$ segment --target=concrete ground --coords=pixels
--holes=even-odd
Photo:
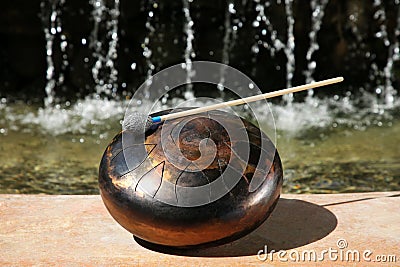
[[[375,266],[379,264],[390,266],[400,266],[400,192],[310,195],[283,194],[270,218],[256,230],[240,240],[218,247],[184,252],[174,251],[157,251],[142,246],[133,239],[131,234],[118,225],[107,212],[99,196],[4,195],[0,195],[0,266],[55,266],[133,266],[137,265],[156,266],[247,266],[293,265],[296,261],[302,265],[315,265],[320,261],[325,265],[340,266],[344,265]],[[266,247],[269,253],[263,254]]]

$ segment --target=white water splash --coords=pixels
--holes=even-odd
[[[117,122],[122,119],[126,108],[127,102],[116,101],[114,100],[87,98],[79,100],[71,106],[68,102],[62,105],[58,104],[50,107],[40,108],[35,111],[26,111],[21,113],[19,107],[10,105],[3,107],[4,111],[3,115],[6,119],[7,124],[15,131],[20,131],[29,132],[33,130],[34,126],[38,126],[40,131],[54,136],[71,133],[74,134],[87,134],[98,135],[100,131],[110,129],[110,120]]]
[[[40,131],[50,135],[77,134],[97,135],[111,130],[118,131],[118,122],[122,121],[129,101],[98,99],[88,97],[73,104],[66,103],[62,107],[59,103],[53,107],[40,108],[36,111],[26,111],[26,107],[21,109],[8,103],[4,97],[0,102],[0,123],[7,126],[1,128],[3,132],[20,131],[31,131],[37,126]],[[350,127],[359,130],[363,130],[372,125],[381,126],[386,122],[388,127],[400,108],[400,99],[394,100],[392,108],[384,108],[376,105],[376,99],[373,95],[365,94],[356,102],[348,96],[344,97],[335,96],[330,98],[310,98],[301,103],[294,103],[290,106],[270,103],[275,122],[276,129],[294,136],[309,129],[318,129],[342,127]],[[153,102],[145,100],[141,101],[138,111],[153,108],[152,112],[173,108],[177,106],[184,106],[187,101],[181,98],[174,98],[166,102],[159,102],[155,106]],[[256,103],[254,107],[261,116],[260,124],[269,127],[275,127],[271,121],[263,121],[262,118],[269,118],[269,108],[264,104]],[[190,102],[192,106],[205,106],[215,102],[205,102],[201,100],[194,100]],[[359,102],[364,103],[365,107],[359,108]],[[243,109],[243,116],[247,116],[247,111]]]

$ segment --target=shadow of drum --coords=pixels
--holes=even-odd
[[[190,250],[180,250],[167,247],[159,246],[134,238],[139,244],[149,249],[164,253],[170,254],[199,257],[233,257],[257,255],[258,251],[263,250],[266,245],[269,251],[273,250],[275,251],[292,249],[312,243],[325,237],[331,233],[337,227],[337,218],[332,212],[321,206],[306,201],[291,199],[279,199],[277,205],[267,221],[250,234],[242,238],[227,244],[216,247],[210,248]]]

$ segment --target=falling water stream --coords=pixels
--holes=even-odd
[[[58,91],[64,84],[64,74],[70,65],[68,55],[69,39],[63,28],[62,18],[66,0],[53,0],[41,6],[44,31],[47,66],[44,107],[17,102],[10,103],[7,98],[0,98],[0,193],[93,194],[97,194],[97,173],[99,161],[108,142],[121,128],[121,122],[128,100],[118,97],[118,86],[126,87],[126,81],[120,81],[117,63],[120,34],[120,1],[90,0],[92,25],[90,35],[83,38],[81,45],[90,47],[91,59],[85,58],[83,63],[92,63],[91,72],[95,87],[92,94],[73,102],[59,100]],[[400,61],[400,0],[394,0],[394,4],[399,9],[395,27],[387,27],[387,16],[385,7],[380,0],[374,0],[374,18],[378,31],[374,34],[383,44],[388,54],[385,66],[381,67],[374,61],[370,67],[370,81],[379,81],[373,92],[364,92],[355,99],[350,92],[343,95],[338,94],[317,98],[311,90],[304,101],[296,101],[296,96],[291,95],[270,104],[277,128],[277,147],[283,162],[285,180],[284,191],[298,193],[326,193],[400,190],[400,102],[395,82],[394,65]],[[248,73],[257,72],[257,56],[266,51],[273,60],[281,53],[285,59],[284,64],[275,66],[286,72],[286,86],[292,86],[296,68],[295,18],[293,14],[295,0],[254,1],[254,19],[243,17],[236,1],[227,1],[221,33],[221,57],[215,60],[229,65],[233,61],[232,53],[239,45],[241,32],[245,27],[245,23],[250,23],[254,34],[250,48],[252,66]],[[143,7],[146,33],[141,42],[141,56],[129,59],[132,73],[141,67],[150,89],[152,74],[163,67],[153,54],[153,40],[158,29],[154,21],[159,12],[159,2],[149,1]],[[305,54],[306,68],[300,72],[306,82],[313,82],[319,66],[315,58],[320,48],[319,40],[329,0],[311,0],[310,5],[310,19],[309,44]],[[182,0],[182,25],[180,37],[183,44],[181,64],[186,73],[186,80],[189,84],[193,74],[192,63],[197,59],[196,42],[197,21],[192,9],[196,0]],[[195,98],[193,87],[188,84],[182,98],[164,100],[159,108],[168,108],[185,99]],[[284,21],[285,29],[276,26],[270,12],[272,4],[281,7],[286,16]],[[363,39],[355,13],[350,19],[353,23],[350,29],[358,41]],[[221,67],[219,83],[216,89],[224,98],[225,69]],[[62,60],[54,60],[54,50],[61,51]],[[259,105],[259,113],[267,112],[265,106]],[[247,7],[251,1],[241,1],[242,5]],[[361,47],[356,45],[348,48],[355,50]],[[369,52],[364,56],[372,56],[373,52]],[[270,124],[266,120],[259,124]]]
[[[185,19],[184,29],[186,41],[186,47],[184,53],[184,62],[182,66],[186,71],[186,90],[183,96],[188,100],[193,99],[194,97],[192,89],[193,87],[192,83],[191,83],[193,75],[192,60],[196,56],[193,47],[194,33],[193,29],[194,25],[194,22],[191,17],[190,8],[190,0],[183,0],[183,11]]]
[[[46,60],[48,68],[46,74],[47,83],[45,87],[46,97],[44,101],[45,107],[50,107],[54,102],[55,94],[55,90],[56,86],[62,86],[64,79],[64,72],[68,64],[68,57],[66,53],[66,49],[68,44],[65,34],[63,34],[62,29],[62,25],[60,17],[65,0],[56,0],[50,2],[48,6],[43,2],[41,7],[43,14],[47,14],[47,12],[50,12],[50,19],[48,19],[48,15],[43,15],[43,22],[46,26],[44,28],[44,32],[46,40]],[[56,36],[60,38],[60,48],[62,57],[62,61],[61,70],[56,78],[55,70],[55,66],[53,58],[54,44]]]
[[[311,30],[309,34],[310,43],[306,55],[307,65],[307,69],[304,73],[306,78],[306,82],[309,83],[314,82],[313,75],[317,66],[315,61],[313,58],[314,53],[319,50],[318,37],[318,33],[321,27],[322,22],[324,15],[326,6],[329,1],[327,0],[312,0],[310,2],[312,14],[311,19]],[[309,90],[309,96],[312,96],[313,90]]]
[[[155,66],[151,60],[152,52],[152,51],[149,45],[151,39],[154,35],[155,30],[153,24],[152,24],[154,16],[155,9],[157,8],[158,4],[154,1],[149,1],[148,4],[149,5],[148,9],[149,9],[146,22],[145,25],[147,32],[147,34],[142,44],[143,52],[143,56],[145,57],[146,61],[147,72],[146,77],[146,87],[149,88],[152,83],[152,79],[153,71],[155,70]],[[132,63],[131,68],[134,70],[136,67],[136,63]],[[145,98],[148,99],[149,97],[149,93],[147,88]]]
[[[90,2],[93,7],[92,15],[94,23],[91,38],[90,46],[93,50],[93,55],[95,59],[94,65],[92,68],[92,75],[95,82],[96,91],[98,95],[104,94],[108,96],[115,96],[117,88],[117,81],[118,71],[115,67],[114,61],[117,57],[118,29],[119,5],[119,0],[115,0],[112,7],[108,7],[103,0],[91,0]],[[105,28],[106,36],[101,36],[100,31],[101,26]]]

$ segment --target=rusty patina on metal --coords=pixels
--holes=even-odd
[[[127,166],[125,157],[135,157],[135,151],[129,152],[129,145],[123,154],[122,134],[130,135],[129,131],[119,133],[108,146],[101,161],[99,172],[99,183],[101,195],[106,207],[115,220],[136,237],[154,244],[179,248],[193,248],[218,245],[235,240],[251,232],[265,221],[272,211],[279,197],[282,184],[282,167],[279,155],[270,139],[257,127],[244,119],[236,120],[234,115],[220,111],[212,111],[213,118],[218,118],[228,123],[238,123],[237,127],[244,127],[247,134],[250,151],[248,161],[244,163],[232,153],[232,142],[224,128],[216,120],[204,117],[194,119],[187,122],[177,136],[173,131],[182,119],[177,119],[165,124],[156,125],[146,132],[145,145],[148,156],[134,171]],[[186,187],[196,187],[210,183],[219,178],[224,171],[228,163],[234,161],[245,166],[243,175],[236,185],[222,197],[208,204],[194,207],[185,207],[167,204],[159,199],[181,200],[175,190],[166,190],[164,184],[169,184]],[[259,161],[268,168],[265,173],[264,181],[254,192],[250,192],[249,187]],[[188,161],[202,160],[212,162],[200,172],[195,170],[196,165],[180,164],[178,148]],[[211,139],[216,147],[217,155],[201,154],[199,148],[200,141],[207,138]],[[263,146],[265,153],[261,153],[261,140],[267,144]],[[164,111],[153,115],[162,115],[169,112]],[[161,130],[167,138],[161,139]],[[167,159],[173,159],[174,165]],[[143,187],[147,188],[144,193]]]

